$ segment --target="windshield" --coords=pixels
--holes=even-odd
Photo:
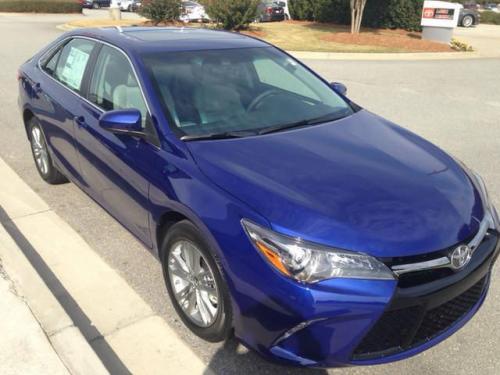
[[[283,53],[271,47],[237,49],[193,51],[170,53],[159,53],[143,56],[144,60],[171,124],[169,125],[179,134],[193,137],[220,134],[238,134],[242,135],[262,134],[267,129],[285,129],[288,125],[310,125],[345,117],[353,113],[352,107],[325,83],[294,60]]]

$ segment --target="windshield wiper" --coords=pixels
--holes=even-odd
[[[183,141],[208,140],[223,139],[236,138],[240,138],[252,135],[256,135],[256,132],[248,131],[228,131],[230,132],[213,133],[199,134],[185,135],[180,138]]]
[[[338,120],[346,116],[343,112],[342,114],[334,114],[336,115],[329,114],[315,118],[284,124],[277,125],[262,129],[257,133],[260,135],[267,134],[277,132],[284,130],[306,126],[315,125],[327,122]]]

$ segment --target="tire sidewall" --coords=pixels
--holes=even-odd
[[[168,293],[172,303],[177,313],[183,322],[193,333],[209,342],[217,342],[222,341],[229,337],[232,327],[232,314],[231,301],[226,282],[220,267],[206,241],[196,227],[190,221],[183,221],[172,226],[166,235],[162,243],[161,251],[162,257],[161,261],[162,265],[164,278]],[[218,317],[210,327],[201,327],[192,322],[185,314],[174,295],[170,279],[168,268],[168,258],[174,244],[182,240],[186,240],[192,242],[200,251],[212,270],[219,293]]]

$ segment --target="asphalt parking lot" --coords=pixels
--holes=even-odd
[[[500,92],[499,58],[432,61],[305,61],[328,80],[344,82],[348,87],[350,97],[359,104],[421,135],[454,155],[484,176],[493,200],[500,207]],[[218,374],[328,373],[323,370],[304,370],[281,367],[270,364],[232,341],[222,344],[210,344],[200,340],[183,327],[168,300],[163,281],[160,266],[154,257],[146,250],[121,226],[75,186],[70,184],[54,187],[44,184],[35,170],[17,106],[16,68],[39,49],[62,33],[55,27],[75,16],[36,16],[0,15],[0,63],[0,156],[34,189],[43,197],[55,211],[80,233],[95,251],[124,278],[169,325],[191,346],[198,356]],[[489,296],[482,308],[472,321],[456,334],[435,348],[406,361],[376,367],[329,370],[332,374],[468,374],[499,374],[500,369],[500,271],[498,265],[494,272]]]

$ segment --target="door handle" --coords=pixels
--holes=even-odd
[[[39,83],[34,83],[32,87],[33,91],[37,94],[42,92],[41,84]]]
[[[85,118],[82,116],[75,116],[74,119],[74,121],[78,127],[86,127]]]

